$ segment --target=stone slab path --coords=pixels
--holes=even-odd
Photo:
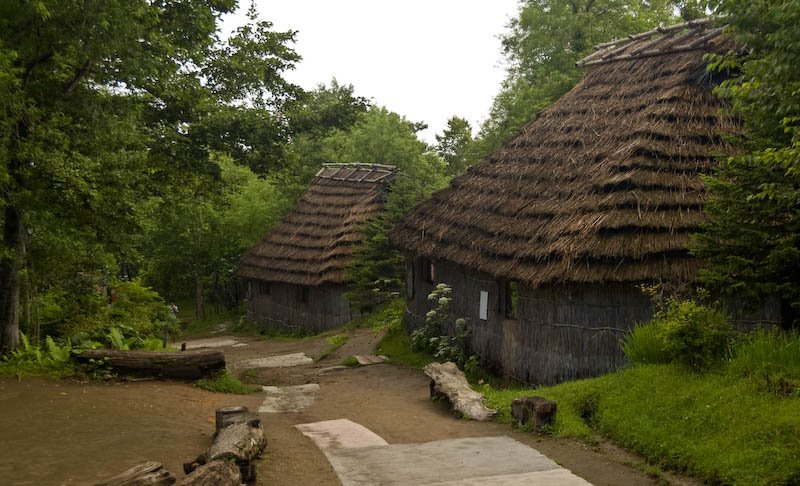
[[[389,485],[399,486],[426,485],[430,486],[461,485],[514,486],[520,485],[565,486],[591,486],[588,482],[565,469],[534,449],[506,436],[451,439],[417,444],[388,444],[376,434],[357,423],[345,419],[297,425],[297,429],[314,441],[328,459],[344,486]]]
[[[244,361],[238,364],[238,367],[243,368],[266,368],[289,367],[305,365],[314,363],[314,360],[302,352],[294,353],[282,355],[265,357],[261,358],[256,358]]]
[[[316,394],[320,389],[319,384],[311,384],[283,387],[269,386],[263,386],[262,388],[266,394],[266,398],[260,406],[257,412],[264,413],[283,413],[300,412],[311,406],[314,402]]]

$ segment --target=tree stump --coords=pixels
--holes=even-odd
[[[175,476],[164,468],[161,463],[152,461],[137,465],[110,479],[95,485],[96,486],[169,486],[174,484],[176,480]]]
[[[522,397],[514,399],[511,406],[512,411],[512,415],[518,422],[520,426],[525,426],[533,417],[534,421],[534,431],[541,432],[544,427],[553,424],[555,420],[557,409],[557,404],[542,397],[531,396],[529,397]]]
[[[482,395],[471,388],[463,372],[459,370],[455,364],[451,362],[444,363],[431,363],[424,368],[424,373],[432,379],[430,387],[431,397],[443,396],[447,398],[455,410],[459,412],[465,417],[480,421],[488,420],[495,415],[497,411],[486,407]]]
[[[254,461],[260,456],[267,444],[266,434],[260,426],[254,427],[245,422],[239,422],[220,429],[211,446],[193,462],[184,464],[184,471],[188,474],[205,464],[218,460],[234,461],[240,471],[242,481],[246,482],[255,479],[256,471]]]
[[[177,486],[240,486],[243,481],[239,468],[231,461],[227,460],[215,460],[204,465],[200,466],[177,483]]]
[[[179,352],[161,352],[99,349],[97,350],[87,350],[75,356],[79,362],[88,363],[92,360],[102,360],[108,366],[118,373],[142,376],[150,376],[183,379],[197,379],[208,376],[225,369],[225,357],[223,352],[218,350],[194,350]]]
[[[241,406],[232,406],[218,409],[215,411],[216,425],[216,433],[219,433],[220,430],[234,424],[241,423],[246,423],[252,427],[256,427],[261,428],[261,420],[260,416],[249,411],[247,407]]]

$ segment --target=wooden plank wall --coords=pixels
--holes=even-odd
[[[256,323],[266,331],[276,331],[297,334],[315,334],[336,328],[350,321],[355,315],[351,311],[349,301],[344,297],[345,285],[308,287],[308,302],[303,304],[300,300],[301,286],[277,282],[271,282],[269,294],[260,293],[258,283],[251,285],[250,300],[248,304],[248,321]]]

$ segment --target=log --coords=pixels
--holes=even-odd
[[[522,397],[514,399],[511,406],[512,416],[517,419],[519,425],[524,427],[533,417],[534,421],[534,431],[541,432],[545,426],[552,425],[555,421],[557,410],[557,404],[542,397],[531,396],[529,397]]]
[[[208,463],[197,468],[192,472],[177,483],[177,486],[240,486],[243,481],[239,468],[233,462],[226,460],[216,460]]]
[[[225,357],[223,352],[219,350],[194,350],[178,352],[133,351],[125,350],[99,349],[95,350],[87,350],[76,356],[77,360],[82,363],[88,363],[92,360],[102,360],[117,373],[141,376],[151,376],[182,379],[197,379],[208,376],[225,369]]]
[[[432,363],[424,367],[424,373],[432,379],[430,387],[431,397],[445,396],[456,410],[465,417],[480,421],[485,421],[497,414],[496,410],[490,409],[485,406],[483,396],[471,388],[463,372],[452,362]]]
[[[230,425],[220,430],[210,447],[193,462],[184,464],[184,471],[188,474],[203,465],[218,460],[232,460],[239,468],[242,481],[246,482],[255,479],[255,460],[261,455],[267,444],[266,434],[262,428],[250,426],[246,421]]]
[[[246,423],[252,427],[261,427],[261,420],[260,416],[249,411],[247,407],[241,406],[232,406],[218,409],[215,411],[216,427],[216,433],[219,433],[220,430],[234,424],[241,423]]]
[[[110,479],[96,484],[95,486],[169,486],[174,484],[176,480],[175,476],[164,468],[161,463],[152,461],[137,465]]]

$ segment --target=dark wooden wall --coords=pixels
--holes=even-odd
[[[345,285],[329,285],[317,287],[307,287],[308,299],[305,303],[301,301],[302,286],[277,282],[269,283],[269,294],[263,293],[263,285],[251,280],[247,316],[249,321],[257,324],[267,331],[276,331],[300,334],[314,334],[336,328],[350,321],[356,314],[351,312],[349,301],[344,297]]]
[[[456,317],[468,317],[472,335],[472,350],[484,362],[507,376],[529,384],[549,384],[582,377],[595,376],[619,367],[625,363],[619,344],[620,339],[635,323],[650,320],[653,309],[648,298],[635,286],[619,284],[554,286],[533,289],[523,285],[519,287],[517,319],[507,319],[502,311],[501,296],[502,283],[488,276],[440,263],[436,265],[436,282],[448,283],[453,289],[452,309]],[[409,330],[415,328],[424,318],[425,313],[434,306],[426,298],[436,283],[425,282],[421,277],[421,271],[414,273],[414,296],[407,302],[406,325]],[[479,298],[481,290],[489,292],[487,320],[479,320]]]

